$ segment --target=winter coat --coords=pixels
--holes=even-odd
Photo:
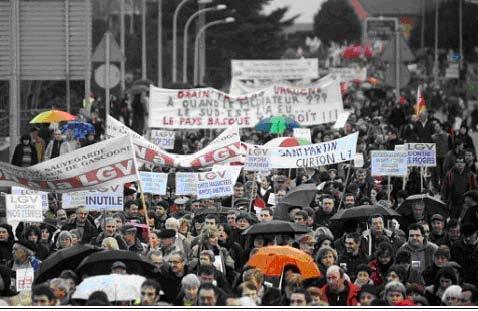
[[[360,290],[358,286],[347,281],[345,281],[346,286],[348,286],[347,301],[347,306],[356,306],[358,302],[358,294]],[[320,297],[321,301],[328,303],[330,306],[329,299],[329,289],[328,284],[323,286],[320,290]]]
[[[478,188],[477,184],[476,177],[466,166],[461,174],[456,167],[454,167],[446,173],[443,184],[441,190],[441,196],[442,200],[446,203],[447,207],[450,212],[450,217],[454,218],[458,218],[464,201],[464,193],[470,190]]]
[[[94,238],[98,235],[97,230],[97,228],[87,219],[85,223],[83,235],[81,241],[82,245],[88,243]],[[70,230],[78,228],[75,220],[73,220],[64,225],[61,229],[62,230],[70,231]]]
[[[478,243],[474,245],[466,245],[463,241],[459,241],[451,247],[451,260],[456,262],[462,266],[463,270],[463,282],[474,284],[478,284],[478,273],[477,269],[478,265]]]
[[[424,241],[422,246],[418,248],[411,246],[409,242],[405,243],[402,247],[400,247],[398,251],[404,250],[410,252],[412,261],[420,261],[420,271],[422,272],[424,271],[433,264],[433,257],[438,247],[437,245],[433,243],[428,241]]]
[[[45,151],[45,160],[47,160],[51,159],[52,155],[53,148],[54,142],[56,140],[53,140],[48,143],[48,144]],[[67,153],[71,151],[70,146],[66,141],[62,141],[60,148],[59,154],[60,156]]]
[[[16,166],[23,167],[32,166],[38,163],[38,159],[37,152],[35,148],[31,143],[27,146],[26,146],[21,143],[15,147],[15,148],[11,163],[12,164]],[[26,163],[23,161],[24,151],[24,147],[26,147],[30,149],[30,163]]]

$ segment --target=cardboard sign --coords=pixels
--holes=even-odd
[[[390,151],[376,150],[371,152],[372,163],[371,176],[406,176],[407,174],[408,153],[405,151]]]
[[[197,189],[197,184],[196,173],[191,173],[177,172],[175,175],[175,181],[176,195],[196,195]]]
[[[232,78],[247,80],[261,79],[262,80],[266,79],[274,81],[283,80],[306,79],[315,79],[319,77],[319,67],[317,58],[302,59],[288,59],[266,60],[231,60],[231,74]]]
[[[229,196],[233,194],[233,187],[236,181],[231,171],[229,170],[224,170],[222,171],[198,173],[196,174],[197,182],[197,190],[196,194],[198,199],[203,199],[220,197]]]
[[[139,172],[143,187],[143,191],[149,193],[161,195],[166,195],[167,186],[168,174],[164,173],[147,172],[141,171]]]
[[[30,194],[32,195],[37,194],[41,196],[42,202],[42,207],[43,211],[47,211],[49,206],[48,203],[48,192],[39,191],[31,190],[26,188],[13,186],[12,188],[11,186],[11,194],[22,195],[26,195]]]
[[[311,144],[312,142],[311,136],[311,132],[310,128],[294,128],[293,131],[293,136],[298,139],[304,140],[307,144]]]
[[[42,200],[40,194],[20,195],[16,195],[6,195],[6,212],[7,222],[10,224],[17,222],[42,222],[43,220]]]
[[[97,189],[85,191],[80,191],[64,194],[62,197],[62,207],[65,209],[75,209],[80,206],[84,206],[87,210],[100,211],[122,211],[124,206],[123,185],[113,185],[115,186],[103,187]]]
[[[274,85],[257,92],[238,96],[232,96],[212,88],[182,89],[164,89],[150,86],[149,110],[148,123],[150,127],[175,129],[190,128],[194,129],[203,128],[225,128],[235,123],[242,128],[252,128],[262,119],[276,115],[285,115],[295,120],[304,126],[335,122],[343,109],[343,105],[339,82],[331,79],[325,81],[320,80],[311,88],[302,88]]]
[[[256,145],[252,146],[252,144],[247,150],[244,166],[244,171],[270,171],[271,165],[270,157],[271,155],[271,148],[265,148]]]
[[[27,291],[32,289],[32,285],[34,280],[34,269],[32,268],[25,268],[23,269],[17,269],[16,272],[16,290],[19,291]]]
[[[151,129],[151,142],[161,148],[166,149],[174,149],[175,137],[175,131]]]
[[[437,163],[436,162],[436,143],[408,143],[405,145],[408,152],[408,166],[415,167],[436,167]]]
[[[283,147],[271,148],[271,168],[312,168],[317,167],[354,160],[358,136],[358,132],[357,132],[341,138],[331,141],[316,144],[292,147]]]

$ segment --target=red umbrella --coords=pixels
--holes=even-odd
[[[306,145],[309,143],[303,139],[299,139],[295,137],[279,137],[274,139],[273,139],[266,143],[264,146],[269,147],[293,147],[302,145]]]
[[[345,48],[342,52],[342,57],[346,59],[355,59],[359,58],[363,56],[370,58],[374,56],[373,50],[372,50],[370,46],[363,46],[359,44],[354,44]]]

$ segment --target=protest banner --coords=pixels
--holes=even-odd
[[[135,154],[138,161],[151,164],[169,166],[174,166],[175,162],[175,158],[180,158],[181,156],[172,155],[168,153],[149,141],[145,138],[137,133],[114,118],[108,115],[107,118],[107,124],[105,134],[107,138],[119,137],[125,135],[130,135],[135,149]]]
[[[32,289],[32,287],[34,280],[34,269],[32,268],[20,268],[16,270],[16,290],[20,292],[24,291],[28,291]]]
[[[150,139],[152,143],[156,145],[160,148],[167,149],[174,149],[175,137],[175,133],[174,131],[164,130],[152,129],[151,132],[151,137]]]
[[[408,152],[408,166],[415,167],[436,167],[437,163],[436,162],[436,143],[408,143],[405,145]]]
[[[11,194],[22,195],[32,194],[37,194],[41,196],[42,203],[42,207],[43,211],[47,211],[49,206],[48,203],[48,194],[47,192],[39,191],[32,190],[21,187],[17,187],[13,186],[12,188],[11,186]]]
[[[408,153],[405,151],[391,151],[375,150],[371,152],[371,176],[406,176],[407,174]]]
[[[304,141],[308,143],[306,144],[311,144],[312,142],[311,136],[311,132],[310,128],[294,128],[293,131],[293,136],[296,138]]]
[[[176,195],[196,195],[197,189],[197,184],[196,173],[190,173],[178,172],[176,173],[175,174],[175,181]]]
[[[194,168],[211,166],[211,165],[236,161],[240,158],[243,152],[240,139],[239,129],[236,125],[232,125],[225,130],[207,146],[195,153],[182,159],[178,164],[182,167],[192,167]]]
[[[255,145],[251,145],[251,147],[247,148],[245,161],[244,166],[244,171],[269,171],[271,167],[271,163],[270,159],[271,153],[271,149],[260,146]]]
[[[80,206],[84,206],[87,210],[100,211],[122,211],[124,207],[123,185],[118,184],[105,187],[100,187],[96,189],[66,193],[62,195],[62,208],[67,209],[75,209]]]
[[[234,173],[230,170],[222,170],[220,171],[214,171],[199,173],[196,174],[197,186],[197,190],[196,194],[198,199],[214,198],[228,196],[233,194],[233,187],[235,183],[237,178],[234,178]]]
[[[19,167],[6,163],[0,162],[0,186],[19,186],[35,190],[57,192],[61,193],[91,189],[114,184],[131,182],[139,179],[133,145],[129,136],[125,136],[114,138],[91,145],[30,167]]]
[[[164,89],[150,86],[149,110],[148,123],[150,127],[182,129],[187,128],[225,128],[235,123],[242,128],[255,126],[262,119],[276,115],[284,115],[292,118],[304,126],[316,125],[335,121],[343,109],[343,105],[339,82],[330,79],[326,81],[320,80],[311,88],[298,88],[274,85],[257,92],[239,96],[232,96],[211,88],[183,89]]]
[[[339,163],[346,161],[354,160],[355,156],[358,136],[358,132],[357,132],[335,140],[316,144],[291,147],[281,147],[271,148],[271,168],[301,168],[316,167]]]
[[[265,79],[274,81],[283,80],[306,79],[315,79],[319,77],[319,67],[317,58],[287,59],[265,60],[231,60],[231,78],[234,78],[242,80],[252,80],[256,79],[265,80]]]
[[[332,127],[334,129],[340,129],[344,128],[351,113],[352,112],[348,110],[344,110],[338,117],[338,118]]]
[[[42,222],[43,220],[42,200],[40,194],[30,194],[20,195],[13,194],[9,195],[6,195],[6,211],[7,223],[12,224],[18,222]]]
[[[337,80],[340,82],[361,81],[365,81],[367,78],[367,69],[366,67],[360,68],[362,67],[330,67],[329,70],[329,74],[331,79]]]
[[[161,195],[166,195],[167,186],[168,174],[164,173],[149,172],[141,171],[139,173],[141,180],[143,184],[143,191],[149,193]]]

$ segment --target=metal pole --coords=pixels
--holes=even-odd
[[[142,29],[141,27],[142,35],[142,72],[141,70],[142,75],[142,79],[145,80],[147,76],[146,71],[146,20],[146,12],[147,0],[143,0],[142,3]]]
[[[422,9],[421,16],[422,14],[421,29],[421,51],[423,52],[425,44],[425,18],[426,0],[422,0]]]
[[[434,49],[435,47],[434,56],[434,82],[435,86],[437,86],[438,80],[438,25],[439,11],[439,7],[438,0],[435,0],[435,44]]]
[[[125,63],[126,59],[125,48],[125,0],[120,0],[120,47],[123,57],[120,63],[120,72],[121,94],[124,94],[125,88]]]
[[[395,51],[396,57],[395,62],[396,62],[395,66],[396,70],[396,102],[398,103],[400,99],[400,57],[399,53],[400,49],[399,47],[400,43],[400,37],[398,21],[396,21],[396,38],[395,36],[396,43],[396,47]]]
[[[105,93],[106,91],[105,100],[105,108],[106,116],[110,115],[109,114],[110,100],[110,78],[109,80],[110,74],[110,42],[111,34],[112,33],[108,32],[105,35],[106,38],[105,43],[106,47],[105,48]]]
[[[458,0],[459,2],[459,46],[460,60],[459,65],[460,63],[460,69],[462,68],[464,56],[463,51],[463,6],[463,0]]]
[[[70,84],[70,53],[69,49],[70,43],[70,33],[69,28],[70,30],[69,13],[69,0],[65,0],[65,6],[64,4],[65,12],[65,61],[66,95],[66,108],[67,112],[71,112],[71,105]]]
[[[206,33],[205,30],[203,34],[199,39],[199,53],[198,66],[199,64],[198,73],[198,78],[199,84],[203,84],[203,80],[205,72],[205,64],[206,60],[205,55],[206,37]],[[204,14],[198,17],[198,29],[202,28],[205,24],[206,22],[206,18]],[[205,4],[201,3],[199,3],[199,10],[201,10],[205,8]]]
[[[85,44],[86,48],[86,53],[85,68],[86,66],[85,75],[85,107],[89,107],[90,103],[91,83],[91,44],[92,46],[91,37],[91,4],[90,0],[85,0],[85,22],[86,40]]]
[[[177,19],[179,11],[181,8],[188,0],[183,0],[176,8],[173,15],[173,31],[172,36],[173,34],[172,49],[172,81],[175,82],[177,81]]]
[[[162,54],[163,50],[162,41],[162,0],[158,0],[158,8],[157,6],[158,12],[158,68],[157,66],[158,72],[158,87],[162,87],[163,82],[162,75],[163,68],[162,63]]]
[[[387,176],[387,199],[390,203],[391,191],[390,187],[391,183],[391,177],[389,176]]]
[[[19,45],[20,37],[19,28],[20,12],[20,5],[19,1],[10,1],[11,17],[11,33],[10,56],[11,69],[10,88],[9,117],[10,127],[9,125],[10,147],[10,159],[12,158],[15,147],[19,139],[20,127],[20,114],[21,110],[20,107],[21,103],[20,98],[20,81],[21,77],[20,70],[20,43]]]

